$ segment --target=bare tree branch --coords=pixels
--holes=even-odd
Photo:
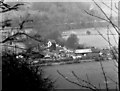
[[[92,84],[90,80],[88,75],[86,73],[87,81]],[[88,85],[89,87],[89,84]]]
[[[111,48],[111,44],[109,36],[109,27],[107,25],[107,34],[108,40],[106,40],[110,42],[108,42],[109,44],[110,49]]]
[[[80,84],[76,82],[72,81],[66,77],[61,73],[60,74],[59,70],[57,70],[58,74],[62,76],[63,78],[69,82],[81,87],[89,89],[93,91],[98,91],[96,89],[83,85]]]
[[[118,68],[117,64],[115,63],[116,61],[117,63],[119,62],[117,57],[116,57],[115,53],[113,51],[111,51],[114,58],[115,59],[115,62],[113,61],[116,67]],[[119,54],[119,53],[118,54]]]
[[[109,27],[107,27],[108,37],[109,45],[110,49],[112,49],[111,46],[111,44],[109,36]],[[118,60],[114,52],[113,51],[114,50],[110,50],[112,51],[112,54],[114,57],[117,63],[118,63]],[[117,50],[113,47],[116,53],[118,54]],[[116,65],[115,64],[115,66],[116,66]]]
[[[1,42],[0,43],[4,43],[8,41],[13,41],[15,38],[16,37],[20,35],[25,35],[32,39],[33,39],[41,43],[42,41],[43,43],[43,41],[35,38],[25,33],[21,33],[19,32],[7,38]]]
[[[109,23],[112,24],[113,27],[114,27],[119,36],[120,35],[120,31],[119,31],[120,30],[118,26],[114,24],[111,20],[110,21],[101,17],[97,16],[88,12],[86,10],[83,11],[89,15],[93,16],[94,17],[98,18],[97,18],[105,21]],[[116,29],[117,26],[118,30]],[[111,22],[110,21],[111,21]],[[112,23],[111,23],[112,22]]]
[[[115,8],[119,11],[120,11],[117,6],[115,2]]]
[[[94,0],[92,0],[97,6],[105,16],[109,22],[114,28],[118,34],[119,36],[120,34],[120,28],[114,24],[111,20],[103,10]],[[118,27],[118,31],[117,29]],[[117,27],[117,28],[116,29],[116,27]]]
[[[2,8],[2,12],[1,10],[0,13],[4,13],[9,11],[16,10],[17,11],[19,7],[20,6],[25,4],[20,3],[22,4],[17,4],[13,6],[11,6],[1,1],[0,4],[1,4],[0,8]]]
[[[115,54],[115,53],[118,54],[117,50],[115,49],[114,48],[115,52],[114,54],[113,50],[111,50],[112,54],[115,59],[115,60],[118,64],[118,59]],[[101,38],[102,36],[104,40],[105,39],[109,44],[110,48],[112,47],[110,46],[114,46],[109,42],[111,41],[109,41],[98,31],[97,31],[101,36]],[[116,64],[114,65],[117,67],[118,67]]]
[[[101,84],[99,82],[99,87],[100,91],[101,91]]]
[[[114,46],[109,42],[111,41],[108,41],[98,30],[96,31],[100,34],[98,35],[102,35],[100,36],[104,38],[102,39],[104,39],[108,42],[110,46]],[[118,53],[117,50],[116,53]]]
[[[106,86],[106,90],[109,91],[108,82],[105,71],[104,70],[102,62],[100,60],[100,63],[103,74],[105,81]]]
[[[74,71],[72,71],[73,76],[74,76],[79,80],[86,83],[87,84],[89,84],[89,86],[94,88],[95,89],[99,91],[97,87],[92,84],[92,83],[82,79],[76,75]]]
[[[118,82],[114,81],[112,78],[107,75],[108,80],[109,79],[117,85],[119,85]]]
[[[116,11],[111,7],[106,4],[107,3],[102,2],[102,4],[103,4],[108,8],[112,10],[117,14],[118,14],[117,11]]]
[[[104,21],[109,22],[108,20],[103,18],[90,13],[88,11],[84,10],[84,12],[91,16],[95,17],[99,19],[104,20]]]
[[[111,1],[111,10],[110,19],[112,19],[112,11],[114,11],[112,5],[113,7],[112,0]]]
[[[22,30],[24,28],[24,24],[29,22],[33,22],[33,20],[28,20],[28,19],[30,15],[29,13],[26,18],[24,20],[19,23],[19,27],[21,28],[18,29]],[[21,19],[22,20],[22,17],[20,17]]]
[[[110,32],[113,37],[116,44],[118,45],[117,41],[112,31],[111,30],[110,28],[109,30]],[[110,35],[110,34],[109,33],[109,35]]]

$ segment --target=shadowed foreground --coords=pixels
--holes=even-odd
[[[6,53],[2,55],[2,75],[3,73],[2,80],[3,80],[2,83],[3,81],[2,86],[2,91],[11,90],[11,91],[16,90],[16,91],[19,90],[24,91],[22,90],[26,90],[29,91],[27,90],[37,91],[35,90],[49,91],[53,90],[53,85],[50,79],[46,78],[43,78],[43,72],[42,70],[38,70],[37,67],[33,67],[29,65],[24,61],[25,59],[24,60],[20,59],[17,59],[15,54],[11,54],[13,55],[9,54]]]

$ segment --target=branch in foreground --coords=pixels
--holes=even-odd
[[[20,3],[22,4],[17,4],[13,6],[11,6],[1,1],[0,3],[1,3],[0,9],[1,8],[2,8],[2,12],[1,10],[0,13],[4,13],[9,11],[16,10],[17,11],[19,7],[20,6],[25,4]]]
[[[99,91],[95,89],[87,86],[86,85],[82,85],[76,82],[72,81],[66,77],[61,73],[60,74],[59,70],[57,70],[58,74],[62,76],[63,78],[69,82],[74,84],[83,88],[89,89],[93,91]]]
[[[107,5],[106,3],[102,2],[102,4],[103,4],[107,7],[112,10],[117,14],[118,14],[117,11],[116,11],[112,8]]]
[[[111,77],[107,76],[108,80],[109,79],[117,85],[119,85],[119,83],[113,80]]]
[[[1,42],[0,43],[4,43],[8,41],[12,41],[16,38],[14,37],[21,35],[25,35],[30,38],[35,40],[41,43],[42,41],[43,43],[43,41],[35,38],[25,33],[19,33],[19,32],[7,38]]]
[[[120,30],[118,26],[113,23],[113,22],[103,18],[90,13],[85,10],[84,11],[84,12],[91,16],[92,16],[105,21],[111,24],[112,24],[112,25],[118,34],[120,35],[120,32],[118,30]],[[116,26],[118,29],[117,31]]]
[[[114,46],[109,42],[111,41],[109,41],[98,31],[97,31],[103,38],[104,39],[109,43],[111,49],[111,46]],[[112,51],[114,50],[111,51],[113,56],[114,56],[116,62],[118,63],[118,60],[114,52]],[[117,54],[118,54],[117,50],[115,49],[114,49]],[[114,65],[117,67],[118,67],[116,64]],[[114,62],[114,61],[113,60],[113,62]]]
[[[103,20],[107,22],[110,22],[108,20],[98,16],[92,14],[85,10],[84,11],[84,12],[91,16],[95,17],[99,19]]]
[[[111,21],[111,19],[107,16],[107,14],[103,11],[103,9],[96,3],[95,0],[92,0],[97,6],[105,16],[108,19],[109,22],[114,28],[118,34],[120,35],[120,28],[117,26]],[[116,27],[119,29],[117,30]],[[119,30],[119,31],[118,31]]]
[[[112,35],[113,35],[114,40],[117,45],[118,45],[117,41],[111,29],[109,29],[111,34]]]
[[[105,81],[106,86],[106,90],[109,91],[108,85],[108,81],[104,70],[102,62],[100,60],[100,63],[103,74]]]
[[[97,31],[101,37],[102,36],[110,45],[110,46],[114,46],[109,42],[111,41],[108,41],[97,29]]]
[[[119,12],[120,10],[117,6],[115,2],[115,7]]]
[[[99,91],[98,88],[91,83],[87,81],[82,79],[76,75],[74,71],[72,71],[73,76],[77,78],[77,80],[79,80],[86,83],[86,84],[90,84],[88,85],[92,87],[90,88],[94,87],[93,88]]]

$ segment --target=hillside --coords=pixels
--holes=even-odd
[[[29,19],[33,19],[35,21],[32,23],[25,24],[25,26],[30,27],[32,27],[40,33],[44,34],[48,33],[52,31],[59,31],[75,29],[85,28],[94,27],[94,20],[99,21],[101,21],[100,20],[89,15],[84,12],[84,10],[85,10],[96,15],[103,17],[103,16],[98,8],[97,8],[90,2],[57,2],[34,2],[28,3],[29,2],[25,3],[24,7],[22,6],[19,11],[10,12],[5,14],[3,18],[7,19],[11,19],[11,17],[14,21],[12,22],[12,26],[18,26],[18,23],[23,20],[25,20],[29,13],[30,15]],[[13,2],[9,4],[14,4]],[[94,7],[92,10],[91,7]],[[100,25],[99,23],[98,25]]]

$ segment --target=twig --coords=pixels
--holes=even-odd
[[[99,88],[101,91],[101,86],[99,82]]]
[[[86,73],[87,81],[90,82],[92,84],[87,74]],[[90,84],[88,84],[88,85],[89,85]]]
[[[114,52],[113,50],[111,50],[112,54],[118,64],[118,59],[116,55],[115,54],[116,53],[118,56],[119,54],[115,48],[114,47],[115,52],[114,54]],[[118,67],[116,64],[114,65],[117,67]],[[114,60],[113,62],[115,63]]]
[[[0,8],[1,6],[2,10],[1,12],[0,10],[0,13],[3,13],[14,10],[18,10],[19,6],[23,5],[25,4],[17,4],[13,6],[11,6],[7,4],[2,1],[0,2],[1,4]]]
[[[96,15],[94,15],[85,10],[83,11],[89,15],[93,16],[99,19],[103,20],[107,22],[110,22],[108,20],[103,18]]]
[[[95,89],[99,91],[98,88],[91,83],[87,81],[82,79],[76,75],[74,71],[72,71],[72,73],[78,80],[82,80],[80,81],[87,83],[85,84],[89,84],[89,86],[91,86]]]
[[[110,30],[109,28],[111,35],[113,35],[114,40],[117,45],[118,45],[118,44],[114,35],[112,31],[111,32],[111,28]],[[110,34],[109,33],[109,35],[110,35]]]
[[[13,41],[14,40],[16,36],[21,35],[21,33],[17,33],[13,35],[8,37],[4,40],[1,42],[0,43],[4,43],[8,41]]]
[[[55,81],[56,83],[59,78],[57,78],[53,81],[52,82],[54,85]]]
[[[98,16],[90,13],[85,10],[84,9],[85,14],[86,12],[87,14],[97,18],[105,21],[111,24],[112,24],[112,25],[115,29],[118,34],[120,35],[120,31],[119,32],[118,30],[119,30],[120,30],[119,27],[116,25],[111,21],[111,22],[108,20]],[[117,28],[116,30],[116,26],[118,29],[117,31]]]
[[[42,42],[44,42],[31,36],[25,33],[19,33],[19,32],[7,38],[1,42],[0,43],[4,43],[8,41],[14,40],[15,37],[19,35],[25,35],[32,39],[33,39],[41,43]]]
[[[119,11],[120,11],[116,4],[115,2],[115,8]]]
[[[110,49],[112,49],[111,46],[111,44],[109,36],[109,29],[108,31],[109,27],[107,27],[108,39],[109,43],[108,41]],[[114,50],[110,50],[112,51],[112,54],[116,60],[117,62],[117,59],[113,51]],[[117,53],[116,49],[113,47],[116,53]]]
[[[105,16],[108,20],[109,22],[114,28],[119,35],[120,35],[120,31],[119,32],[120,28],[119,27],[114,24],[111,20],[103,10],[94,0],[92,0],[97,6]],[[118,30],[116,29],[116,26],[118,28]]]
[[[108,78],[117,85],[119,85],[118,82],[114,81],[112,78],[107,75],[107,79]]]
[[[111,50],[111,45],[109,44],[111,44],[109,36],[109,27],[107,25],[107,35],[108,39],[109,43],[108,41],[109,45],[109,46]]]
[[[114,46],[101,34],[97,29],[97,31],[101,37],[104,37],[102,38],[106,40],[104,41],[106,41],[111,45],[109,46]]]
[[[116,85],[116,91],[119,91],[119,85],[120,84]]]
[[[112,7],[113,5],[112,4],[112,0],[111,1],[111,15],[110,16],[112,20],[112,9],[114,11]]]
[[[89,89],[93,91],[97,91],[97,90],[87,86],[79,84],[80,83],[75,82],[70,80],[57,70],[58,74],[62,76],[63,78],[69,82],[81,87]]]
[[[108,85],[107,81],[108,83],[107,79],[103,66],[102,62],[100,60],[100,63],[103,74],[105,81],[106,86],[106,90],[109,91],[108,86]]]
[[[24,27],[24,24],[29,22],[33,22],[33,20],[28,20],[28,19],[30,15],[29,13],[26,18],[20,23],[19,24],[19,28],[21,31]],[[20,17],[21,19],[22,21],[22,17]]]
[[[111,41],[107,40],[98,30],[96,31],[100,34],[98,35],[102,35],[100,36],[104,38],[102,39],[106,39],[104,40],[107,41],[109,44],[109,46],[114,46],[109,42]],[[117,50],[114,48],[115,52],[118,54]],[[114,52],[112,51],[113,52],[113,56],[115,56]],[[116,59],[117,59],[117,58],[116,57]]]
[[[102,4],[103,4],[107,7],[112,10],[117,14],[118,14],[117,11],[116,11],[111,7],[109,7],[106,3],[102,2]]]
[[[79,78],[76,74],[75,76],[73,70],[72,72],[73,76],[76,78],[77,78],[78,81],[81,85],[82,83],[80,77]]]

